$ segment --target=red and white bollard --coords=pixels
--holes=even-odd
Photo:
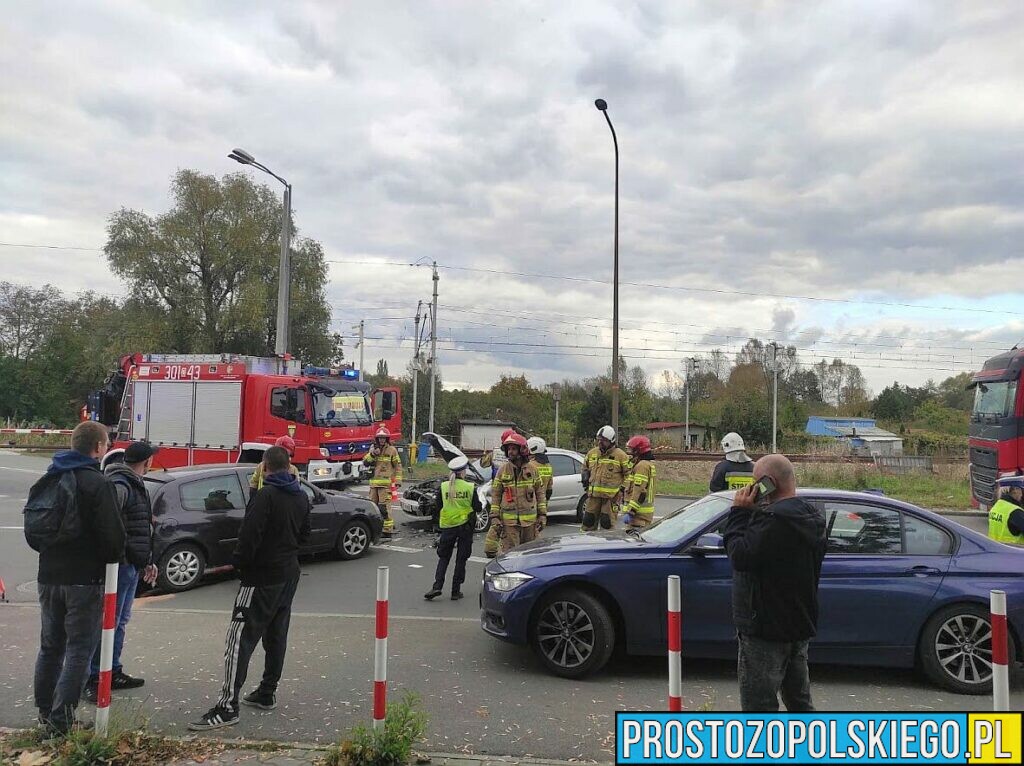
[[[379,566],[377,572],[376,627],[375,640],[373,706],[373,728],[377,729],[384,725],[386,714],[387,641],[388,633],[388,612],[389,568],[385,566]]]
[[[1006,596],[1003,590],[991,590],[990,595],[992,659],[993,710],[997,712],[1009,711],[1009,672],[1008,643],[1006,609]]]
[[[101,645],[100,650],[100,669],[97,696],[95,729],[98,736],[106,736],[109,719],[109,709],[111,700],[112,660],[116,619],[117,586],[119,565],[115,563],[107,563],[105,570],[105,580]]]
[[[682,710],[681,684],[681,586],[680,577],[676,575],[668,576],[668,619],[667,624],[668,640],[669,685],[668,708],[669,712],[678,712]]]
[[[2,577],[0,577],[0,602],[7,602],[6,593],[6,588]]]

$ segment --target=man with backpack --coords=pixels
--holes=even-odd
[[[214,707],[187,727],[194,731],[212,730],[237,724],[239,720],[239,693],[245,681],[252,653],[261,640],[265,651],[265,665],[263,677],[258,687],[241,699],[244,704],[266,710],[276,708],[276,691],[284,666],[292,603],[300,576],[298,552],[310,535],[310,500],[296,477],[291,472],[288,451],[275,445],[266,451],[263,463],[265,472],[263,488],[251,494],[240,530],[234,556],[241,580],[226,638],[224,665],[225,677],[220,696]]]
[[[90,662],[101,636],[105,564],[119,562],[125,549],[126,531],[111,488],[101,472],[98,461],[108,448],[107,428],[97,421],[80,422],[71,435],[72,449],[56,453],[46,474],[32,486],[24,513],[25,536],[31,547],[39,553],[37,588],[41,611],[41,641],[34,674],[34,696],[41,723],[54,733],[67,733],[75,724],[75,712],[88,677]]]
[[[155,584],[157,569],[152,560],[153,536],[151,503],[143,478],[152,467],[153,457],[160,449],[144,441],[135,441],[124,450],[124,461],[108,465],[104,472],[114,490],[116,504],[122,516],[126,531],[125,555],[120,563],[118,574],[112,664],[111,689],[117,691],[137,688],[144,685],[144,679],[125,674],[121,661],[121,656],[127,625],[131,617],[133,604],[140,578],[150,585]],[[92,660],[90,676],[85,693],[87,701],[96,704],[100,669],[100,651],[98,646]]]

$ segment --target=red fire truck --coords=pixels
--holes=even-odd
[[[971,385],[975,388],[975,398],[969,425],[970,478],[972,493],[972,503],[985,509],[991,506],[996,499],[996,482],[1000,477],[1024,474],[1024,387],[1019,385],[1021,370],[1024,366],[1024,351],[1014,348],[1009,351],[987,360],[981,370],[973,376]]]
[[[225,354],[199,355],[159,354],[135,354],[122,357],[103,388],[91,394],[88,401],[89,416],[113,428],[115,449],[133,440],[145,440],[162,447],[154,462],[159,469],[188,465],[259,460],[262,452],[280,436],[291,435],[296,443],[295,463],[311,482],[326,486],[362,478],[362,459],[371,445],[374,431],[383,424],[394,434],[401,434],[400,394],[396,387],[373,390],[350,369],[302,368],[298,360]]]

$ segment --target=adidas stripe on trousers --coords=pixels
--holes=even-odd
[[[238,709],[240,691],[245,682],[251,657],[258,643],[262,640],[265,656],[264,674],[259,687],[261,691],[275,693],[284,667],[292,603],[298,583],[298,577],[287,582],[270,585],[241,586],[236,597],[226,638],[224,660],[224,682],[218,705]]]

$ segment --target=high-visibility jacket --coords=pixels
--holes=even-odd
[[[613,446],[606,452],[599,453],[596,459],[594,467],[591,472],[589,490],[589,496],[601,498],[613,498],[623,490],[629,471],[629,458],[625,452],[617,447]]]
[[[537,470],[537,465],[532,460],[519,467],[510,460],[501,466],[492,482],[492,495],[490,511],[491,518],[499,518],[504,522],[527,526],[535,523],[538,515],[546,516],[547,502],[544,492],[544,485]]]
[[[597,461],[600,455],[600,449],[595,446],[588,451],[584,458],[584,464],[582,470],[582,482],[585,487],[589,487],[595,468],[596,470]]]
[[[263,464],[261,461],[257,466],[253,474],[249,480],[250,487],[258,490],[262,488],[264,483],[264,471]],[[289,465],[289,472],[296,477],[300,476],[298,469],[293,465]]]
[[[632,471],[628,485],[628,495],[627,512],[643,517],[652,518],[655,510],[655,499],[656,467],[652,460],[642,459],[637,462]]]
[[[371,450],[363,459],[363,465],[373,468],[374,473],[369,482],[370,487],[390,487],[393,483],[397,484],[402,482],[402,468],[399,453],[393,445],[388,444],[375,456]]]
[[[545,456],[536,456],[532,461],[535,465],[544,485],[544,496],[546,500],[550,500],[553,490],[553,470],[551,465]],[[544,458],[542,463],[541,457]]]
[[[1011,514],[1022,509],[1018,506],[1005,499],[1000,499],[990,508],[988,516],[989,521],[988,534],[991,540],[1012,544],[1024,545],[1024,534],[1014,534],[1011,530],[1009,524]]]
[[[726,488],[730,490],[737,489],[754,484],[753,473],[737,472],[730,472],[725,474]]]
[[[461,526],[465,524],[473,512],[472,502],[475,489],[474,485],[464,479],[456,479],[454,497],[449,496],[450,480],[442,482],[440,486],[440,494],[442,501],[442,506],[439,518],[439,525],[442,529],[446,529]]]

